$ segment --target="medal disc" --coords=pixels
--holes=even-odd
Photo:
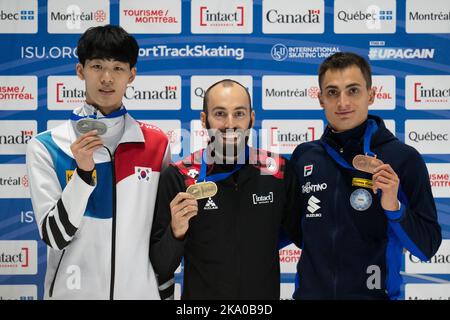
[[[200,182],[192,185],[187,188],[186,192],[189,193],[194,196],[197,200],[212,197],[216,194],[218,189],[216,184],[211,181],[207,181],[209,182]]]
[[[353,191],[350,197],[350,203],[352,207],[353,208],[358,211],[364,211],[368,209],[371,206],[372,202],[372,196],[368,190],[360,188]]]
[[[107,128],[106,124],[100,121],[93,119],[89,118],[85,118],[78,121],[77,120],[76,127],[77,131],[81,134],[84,134],[88,132],[93,130],[97,130],[98,131],[98,135],[102,135],[106,133],[107,129]]]
[[[383,164],[383,162],[377,158],[365,155],[358,155],[353,158],[352,165],[358,170],[366,172],[372,174],[374,173],[374,169]]]

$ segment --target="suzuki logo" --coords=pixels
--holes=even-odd
[[[315,213],[317,210],[321,208],[318,204],[318,203],[322,202],[314,196],[311,196],[308,201],[308,205],[307,210],[311,213]]]

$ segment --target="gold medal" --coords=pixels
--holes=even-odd
[[[211,181],[207,181],[209,182],[201,182],[191,185],[187,188],[186,192],[192,195],[196,198],[196,200],[212,197],[216,194],[218,189],[216,184]]]
[[[366,155],[358,155],[353,158],[352,165],[358,170],[366,172],[372,174],[374,173],[374,169],[383,164],[383,162],[375,157],[373,157]]]

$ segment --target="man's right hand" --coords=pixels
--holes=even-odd
[[[189,220],[193,217],[197,215],[198,211],[198,206],[197,201],[191,194],[184,192],[179,192],[176,196],[170,203],[171,215],[171,224],[172,232],[175,238],[180,240],[184,239],[184,237],[189,227]]]
[[[103,146],[103,142],[101,138],[97,134],[97,130],[92,130],[80,136],[70,147],[73,155],[79,168],[85,171],[90,171],[94,169],[95,165],[93,158],[93,153],[97,150]]]

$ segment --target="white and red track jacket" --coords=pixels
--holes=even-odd
[[[33,206],[41,237],[48,246],[47,271],[45,281],[45,299],[160,299],[156,276],[149,259],[149,240],[160,172],[170,163],[170,151],[167,137],[162,131],[153,126],[139,123],[128,114],[124,114],[124,132],[114,153],[110,154],[106,148],[101,148],[94,153],[95,169],[95,185],[89,185],[77,174],[75,161],[69,146],[77,139],[71,120],[53,129],[39,134],[28,143],[27,156],[27,165]]]

